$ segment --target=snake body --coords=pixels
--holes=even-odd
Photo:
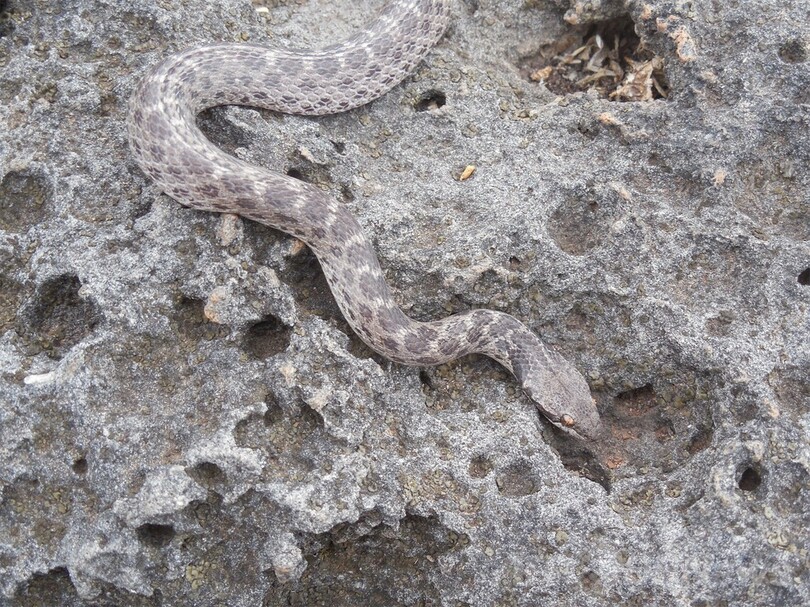
[[[374,251],[355,218],[339,203],[311,185],[280,173],[250,164],[227,154],[211,143],[196,126],[196,114],[210,107],[230,104],[255,106],[286,113],[317,115],[347,111],[379,97],[406,77],[443,34],[449,20],[449,0],[399,0],[389,2],[371,26],[341,44],[318,51],[290,51],[245,44],[221,44],[192,48],[166,58],[142,79],[131,97],[128,125],[130,147],[141,169],[179,203],[198,210],[235,213],[286,232],[305,242],[318,258],[339,307],[355,332],[371,347],[392,361],[412,365],[437,365],[471,353],[482,353],[495,359],[511,371],[542,413],[554,424],[581,437],[594,438],[599,428],[599,417],[585,380],[569,362],[547,347],[524,324],[508,314],[480,309],[430,322],[412,321],[395,303]]]

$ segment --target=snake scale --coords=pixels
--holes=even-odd
[[[388,2],[375,22],[343,43],[317,51],[291,51],[246,44],[219,44],[192,48],[169,57],[148,72],[133,92],[127,122],[131,150],[141,169],[175,200],[193,209],[237,214],[281,230],[305,242],[318,258],[335,299],[353,330],[373,349],[395,362],[411,365],[437,365],[471,353],[481,353],[495,359],[512,372],[540,411],[555,425],[581,438],[596,439],[601,422],[584,378],[567,360],[545,346],[523,323],[503,312],[479,309],[431,322],[412,321],[395,303],[373,249],[356,219],[338,202],[308,183],[231,157],[209,141],[196,125],[196,115],[207,108],[223,105],[255,106],[285,113],[320,115],[350,110],[380,97],[408,75],[443,34],[450,16],[449,0],[397,0]]]

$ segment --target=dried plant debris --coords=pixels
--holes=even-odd
[[[668,88],[663,69],[663,60],[645,48],[633,29],[633,21],[623,19],[606,22],[590,28],[583,35],[574,32],[552,44],[544,47],[528,66],[530,80],[542,82],[554,93],[565,94],[590,90],[595,90],[600,96],[617,101],[647,101],[668,97]]]

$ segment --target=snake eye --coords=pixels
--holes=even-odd
[[[572,428],[575,424],[575,420],[572,417],[567,414],[563,414],[560,419],[560,423],[566,427]]]

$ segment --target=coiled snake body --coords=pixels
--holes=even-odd
[[[513,373],[541,412],[554,424],[577,435],[594,439],[600,420],[584,379],[569,362],[543,345],[537,336],[511,315],[488,310],[475,310],[433,322],[418,322],[407,317],[394,302],[375,253],[354,217],[333,199],[312,186],[294,178],[241,161],[214,146],[195,125],[196,114],[209,107],[232,104],[254,106],[287,113],[318,115],[349,110],[379,97],[402,80],[441,37],[449,19],[449,0],[396,0],[388,3],[374,24],[342,44],[317,51],[289,51],[244,44],[222,44],[189,49],[166,59],[143,78],[132,96],[128,121],[130,147],[141,169],[178,202],[198,210],[234,213],[287,232],[307,243],[320,262],[335,299],[352,328],[371,347],[393,361],[411,365],[437,365],[471,353],[483,353],[500,362]]]

